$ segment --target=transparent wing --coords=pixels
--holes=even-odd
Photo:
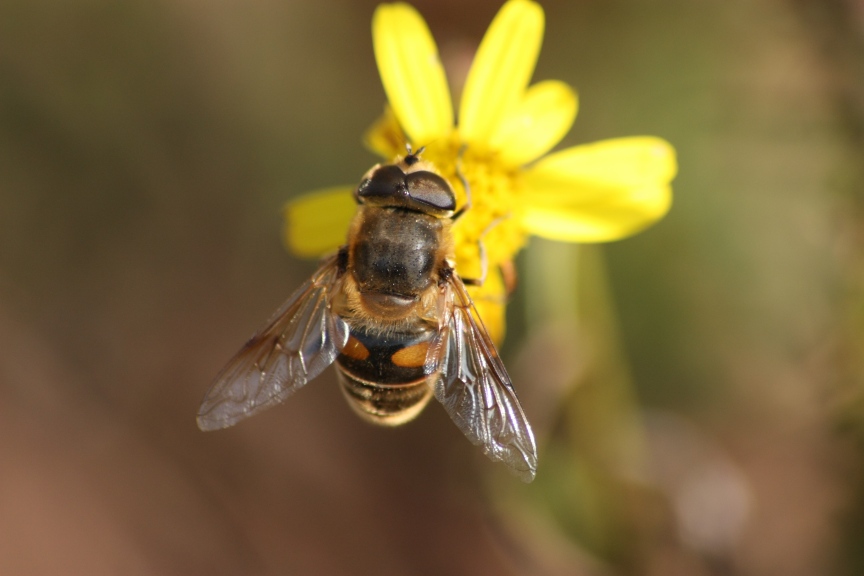
[[[526,483],[532,481],[536,473],[537,461],[536,446],[532,430],[525,416],[510,379],[493,343],[487,333],[461,280],[454,275],[445,288],[440,305],[446,312],[441,329],[430,347],[425,368],[427,374],[438,374],[433,391],[452,419],[473,444],[482,446],[485,454],[494,460],[503,462]]]
[[[224,428],[281,402],[329,366],[344,347],[348,338],[348,325],[331,308],[330,299],[338,290],[340,281],[335,256],[323,264],[314,275],[293,294],[274,315],[265,327],[257,332],[222,370],[203,400],[197,416],[198,427],[205,431]]]

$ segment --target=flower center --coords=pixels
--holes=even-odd
[[[434,163],[453,186],[457,196],[457,206],[464,206],[466,197],[459,171],[470,187],[472,206],[453,226],[457,272],[464,278],[480,278],[482,269],[479,242],[483,241],[489,270],[511,260],[524,245],[526,236],[520,225],[515,200],[515,171],[499,162],[496,155],[485,150],[465,149],[460,156],[458,135],[454,134],[450,142],[442,146],[430,146],[423,156]]]

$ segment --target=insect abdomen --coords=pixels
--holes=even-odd
[[[353,409],[366,419],[374,423],[386,425],[398,425],[414,418],[430,400],[432,393],[424,371],[427,350],[435,332],[430,329],[420,329],[413,332],[375,333],[352,327],[348,342],[336,360],[343,392]]]

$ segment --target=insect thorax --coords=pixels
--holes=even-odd
[[[362,206],[358,212],[350,245],[349,265],[358,284],[358,289],[365,293],[376,293],[415,298],[435,281],[436,267],[440,265],[444,224],[439,218],[418,212],[397,208]]]

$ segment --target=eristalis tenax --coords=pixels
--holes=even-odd
[[[407,154],[392,164],[376,165],[366,174],[353,194],[358,206],[343,247],[325,261],[221,371],[200,406],[197,421],[202,430],[222,429],[279,403],[335,362],[343,394],[352,408],[367,421],[383,425],[400,425],[417,416],[434,394],[463,433],[492,459],[503,462],[524,481],[533,480],[538,460],[533,433],[494,344],[478,316],[463,279],[455,272],[452,224],[470,208],[470,200],[457,212],[453,187],[426,161],[408,147]]]

